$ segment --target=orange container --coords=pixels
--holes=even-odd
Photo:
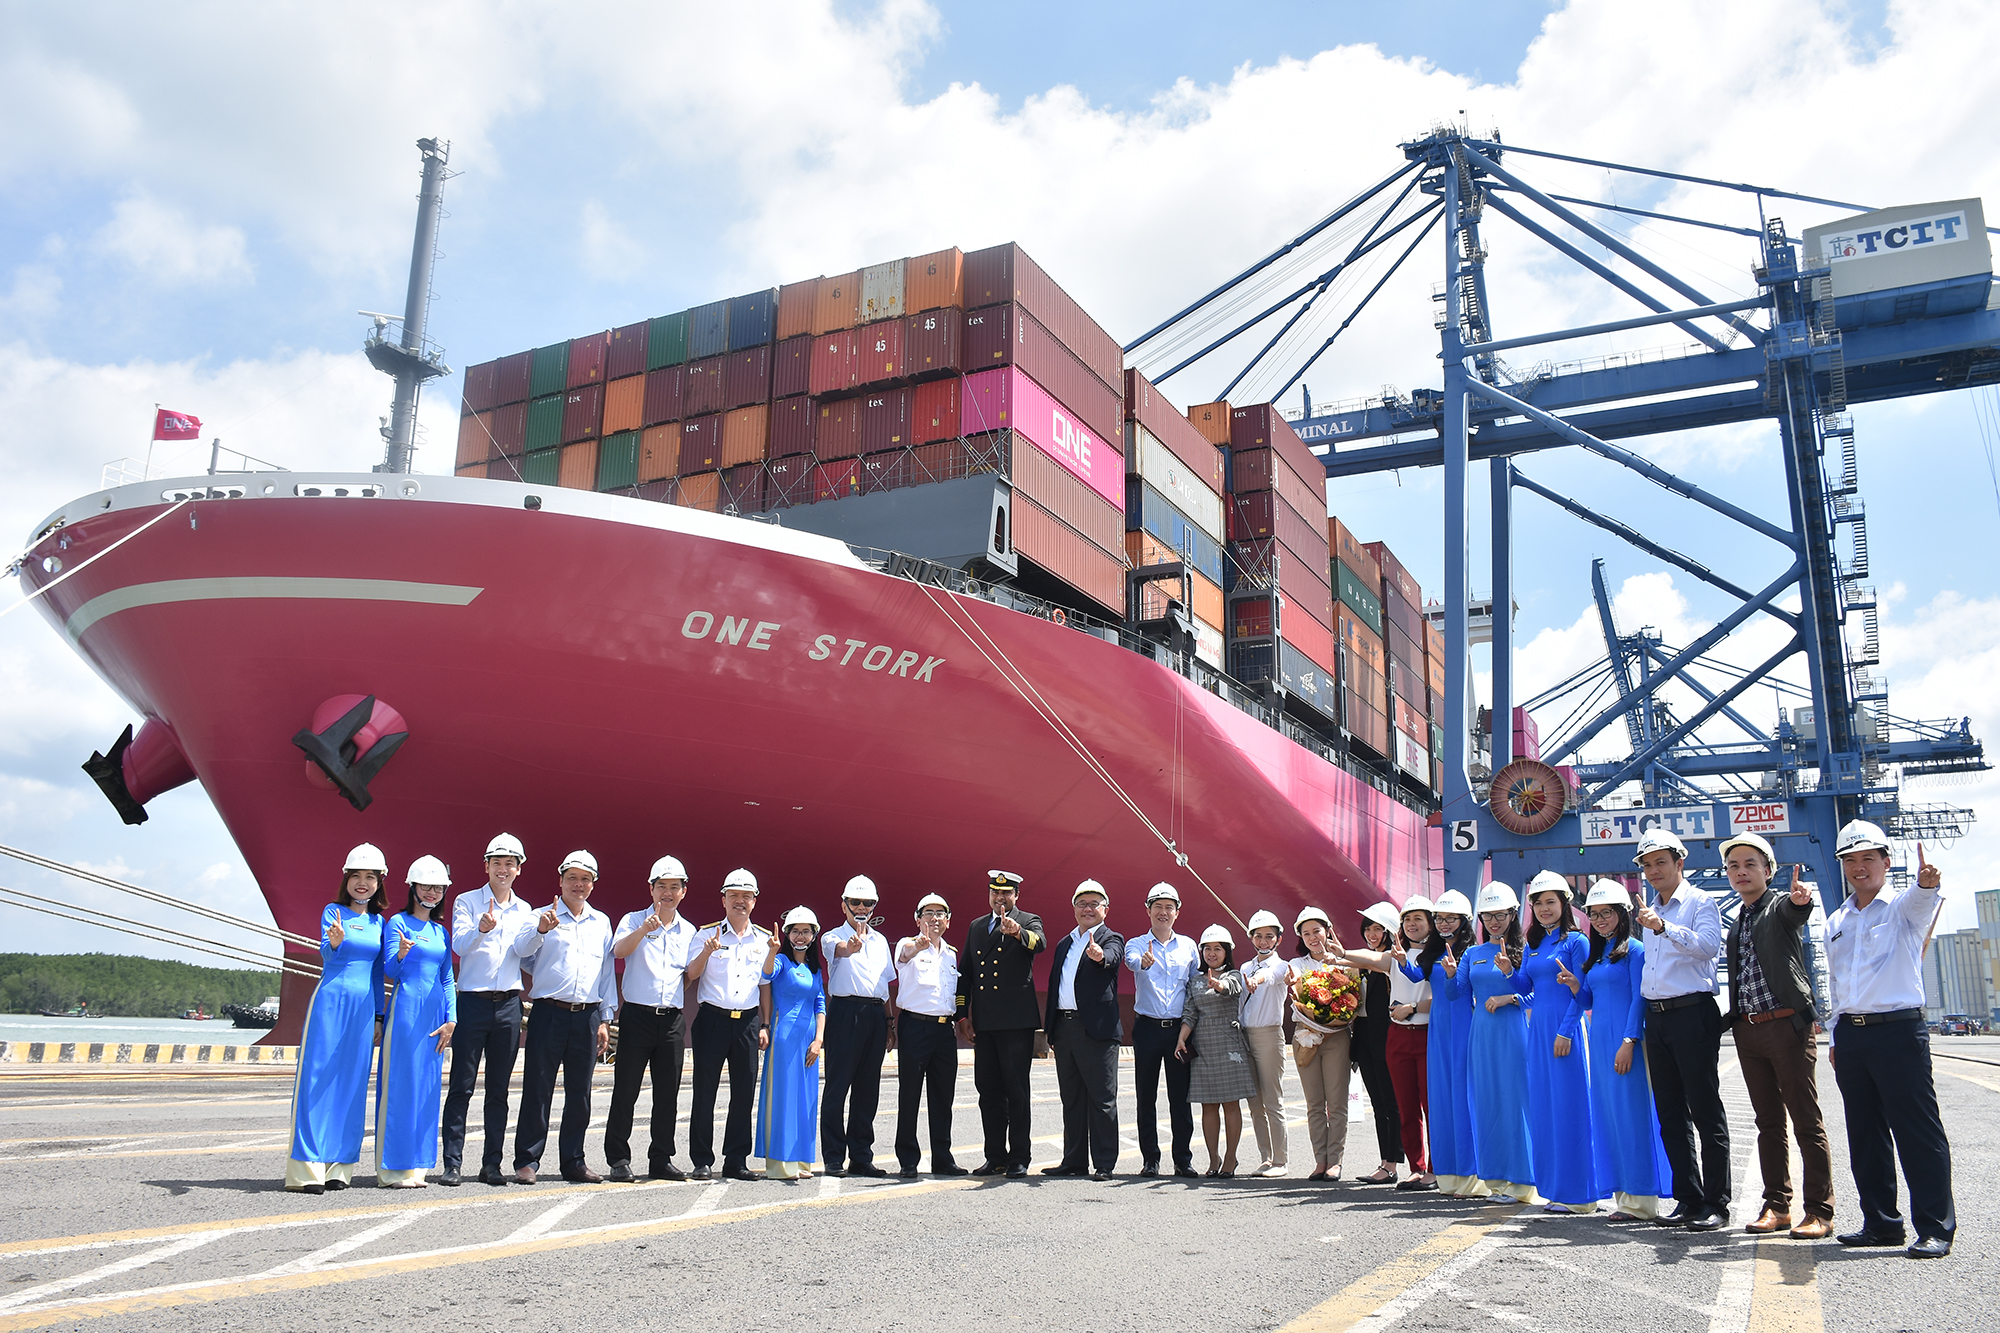
[[[484,463],[490,456],[489,440],[491,436],[492,411],[462,416],[457,443],[455,467],[462,468],[474,463]]]
[[[681,428],[678,422],[648,428],[642,434],[638,459],[637,480],[641,483],[663,480],[675,476],[678,469]]]
[[[911,313],[946,307],[963,307],[963,252],[954,247],[925,255],[913,256],[906,261],[904,309]]]
[[[852,328],[859,323],[861,280],[858,271],[818,279],[811,332],[816,335]]]
[[[1130,565],[1135,568],[1174,563],[1185,563],[1185,556],[1145,531],[1127,531],[1124,536],[1125,551]],[[1197,571],[1190,569],[1192,589],[1190,612],[1212,628],[1224,624],[1225,602],[1222,589]],[[1164,601],[1168,584],[1147,585],[1147,600],[1142,609],[1142,618],[1156,619],[1164,613]]]
[[[792,337],[814,332],[813,322],[819,279],[809,279],[780,287],[775,338],[779,341]]]
[[[559,460],[558,485],[566,488],[594,490],[597,468],[598,440],[592,439],[564,446]]]
[[[1213,403],[1191,406],[1187,412],[1188,419],[1210,443],[1225,446],[1231,444],[1232,409],[1226,400]]]
[[[724,415],[722,427],[721,465],[725,467],[760,461],[766,457],[769,434],[769,404],[757,404],[732,410]]]
[[[602,432],[606,435],[639,429],[642,423],[645,392],[645,376],[641,374],[610,381],[606,387]]]
[[[709,471],[683,476],[679,479],[677,504],[713,513],[718,511],[720,495],[720,472]]]
[[[1338,518],[1328,517],[1329,545],[1334,557],[1360,578],[1371,594],[1379,597],[1382,579],[1382,570],[1379,562]]]

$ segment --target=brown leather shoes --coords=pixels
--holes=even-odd
[[[533,1185],[537,1183],[538,1177],[536,1166],[530,1165],[525,1165],[518,1168],[515,1175],[516,1182],[525,1185]]]
[[[1789,1214],[1781,1213],[1767,1206],[1755,1221],[1747,1225],[1745,1231],[1754,1234],[1766,1234],[1789,1230],[1792,1225],[1792,1219]]]
[[[1802,1240],[1823,1240],[1832,1235],[1832,1222],[1828,1219],[1809,1215],[1797,1226],[1789,1231],[1790,1238]]]

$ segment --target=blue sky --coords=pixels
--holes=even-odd
[[[584,25],[524,4],[136,14],[115,6],[11,7],[0,77],[0,396],[20,442],[0,524],[19,535],[63,500],[96,488],[103,463],[141,450],[154,401],[198,413],[226,443],[293,466],[368,466],[389,386],[360,359],[361,309],[400,309],[417,181],[416,137],[454,142],[431,332],[458,365],[763,286],[939,247],[1019,240],[1121,340],[1135,335],[1399,164],[1396,143],[1456,114],[1523,144],[1884,204],[2000,193],[1982,116],[2000,90],[1986,61],[1997,22],[1980,4],[1482,3],[1081,6],[795,0],[778,23],[719,7],[601,4]],[[2000,515],[1969,395],[1957,393],[1856,411],[1894,711],[1912,716],[1971,713],[1985,735],[2000,732],[1986,685],[2000,669],[2000,601],[1987,559]],[[0,621],[0,839],[260,912],[254,887],[198,791],[173,793],[138,832],[122,828],[75,766],[132,717],[30,611]],[[1588,560],[1605,555],[1623,622],[1683,643],[1726,611],[1723,598],[1525,496],[1518,501],[1519,673],[1532,690],[1601,652],[1588,602]],[[1774,548],[1610,465],[1565,451],[1523,461],[1524,470],[1753,585],[1776,571]],[[1428,293],[1442,266],[1431,246],[1307,381],[1321,402],[1436,383]],[[1502,336],[1635,314],[1631,303],[1497,219],[1490,224],[1494,321]],[[1363,536],[1387,538],[1429,590],[1442,578],[1438,475],[1407,472],[1338,483],[1331,503]],[[1650,457],[1762,513],[1780,513],[1774,427],[1753,425],[1645,441]],[[1519,160],[1549,188],[1755,226],[1744,197]],[[1621,223],[1633,240],[1715,295],[1751,293],[1747,240]],[[449,469],[457,380],[427,398],[420,469]],[[1979,833],[1956,849],[1959,890],[2000,869],[2000,839]],[[1676,336],[1651,330],[1551,350],[1557,361],[1660,345]],[[1168,384],[1180,401],[1205,401],[1232,371],[1215,357]],[[37,924],[47,948],[141,946]],[[1912,794],[1975,806],[1996,787],[1984,782]],[[1784,205],[1795,232],[1839,210]],[[197,468],[206,449],[162,451],[175,470]],[[1754,630],[1735,655],[1762,657]]]

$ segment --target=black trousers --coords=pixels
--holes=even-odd
[[[820,1111],[821,1159],[826,1167],[834,1170],[845,1164],[858,1168],[871,1165],[875,1135],[874,1122],[878,1110],[882,1069],[885,1060],[888,1030],[886,1005],[876,1001],[833,995],[827,999],[825,1036],[823,1044],[824,1083]]]
[[[1030,1086],[1029,1074],[1033,1055],[1035,1028],[975,1032],[974,1078],[984,1133],[986,1162],[993,1165],[1026,1167],[1031,1159]]]
[[[1173,1056],[1181,1024],[1178,1018],[1163,1020],[1135,1014],[1133,1037],[1137,1126],[1137,1137],[1144,1165],[1158,1166],[1161,1160],[1157,1120],[1157,1097],[1162,1067],[1165,1071],[1171,1131],[1172,1162],[1176,1169],[1192,1168],[1193,1115],[1188,1099],[1191,1070],[1190,1063]]]
[[[1685,1207],[1727,1210],[1732,1194],[1730,1146],[1726,1114],[1719,1092],[1719,1047],[1724,1025],[1720,1009],[1709,996],[1703,1002],[1663,1011],[1646,1011],[1646,1052],[1664,1148],[1671,1167],[1675,1200]]]
[[[1399,1164],[1405,1157],[1398,1103],[1386,1055],[1387,1024],[1375,1029],[1356,1024],[1351,1048],[1351,1058],[1363,1081],[1373,1115],[1381,1160]]]
[[[622,1008],[612,1098],[605,1134],[606,1159],[613,1165],[631,1160],[630,1139],[637,1102],[646,1074],[651,1069],[652,1103],[647,1160],[651,1171],[656,1173],[674,1157],[678,1098],[685,1053],[681,1011],[677,1006],[660,1015],[652,1008],[628,1004]]]
[[[921,1157],[917,1126],[919,1101],[928,1093],[928,1120],[933,1172],[955,1165],[951,1141],[953,1106],[959,1063],[953,1022],[906,1012],[897,1017],[899,1103],[895,1137],[895,1151],[901,1167],[915,1169]]]
[[[518,993],[496,1002],[489,993],[460,991],[456,997],[458,1018],[451,1041],[452,1069],[448,1091],[443,1104],[441,1161],[445,1170],[461,1167],[469,1107],[483,1056],[487,1061],[483,1165],[498,1169],[502,1162],[509,1112],[509,1084],[521,1042],[522,1016]]]
[[[1905,1225],[1897,1207],[1896,1158],[1900,1157],[1910,1196],[1910,1219],[1919,1238],[1953,1238],[1956,1224],[1951,1182],[1950,1148],[1939,1115],[1932,1070],[1930,1036],[1919,1018],[1903,1022],[1861,1025],[1842,1020],[1836,1031],[1834,1070],[1844,1106],[1852,1169],[1867,1232],[1903,1234]]]
[[[759,1010],[753,1005],[733,1020],[729,1011],[704,1003],[698,1009],[692,1025],[694,1081],[690,1112],[690,1156],[696,1168],[714,1165],[714,1118],[723,1070],[726,1064],[729,1076],[729,1102],[722,1146],[725,1169],[743,1169],[751,1151],[754,1101],[757,1089]]]
[[[584,1167],[586,1134],[591,1118],[592,1083],[597,1056],[596,1037],[600,1011],[597,1007],[579,1011],[562,1008],[549,1001],[535,1004],[527,1024],[522,1105],[516,1129],[515,1167],[539,1166],[546,1144],[557,1072],[560,1067],[565,1100],[558,1140],[559,1167],[565,1174]]]
[[[1111,1171],[1115,1166],[1119,1151],[1115,1089],[1119,1042],[1089,1037],[1081,1017],[1058,1017],[1050,1035],[1063,1113],[1064,1145],[1060,1166],[1065,1169]]]

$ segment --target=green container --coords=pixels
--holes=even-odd
[[[637,467],[641,432],[623,432],[604,437],[599,446],[595,488],[600,491],[626,489],[637,485]]]
[[[565,405],[565,397],[560,393],[553,396],[537,399],[529,404],[526,428],[525,445],[528,450],[550,449],[560,445]]]
[[[552,486],[558,485],[560,448],[554,448],[528,452],[522,464],[523,483],[531,485]]]
[[[1358,616],[1371,629],[1379,636],[1384,633],[1382,604],[1379,596],[1370,592],[1363,578],[1336,559],[1333,564],[1338,599]]]
[[[530,394],[534,397],[563,394],[567,388],[569,343],[565,341],[535,349],[532,354]]]
[[[683,364],[688,358],[688,313],[684,311],[652,319],[649,324],[648,341],[648,370]]]

